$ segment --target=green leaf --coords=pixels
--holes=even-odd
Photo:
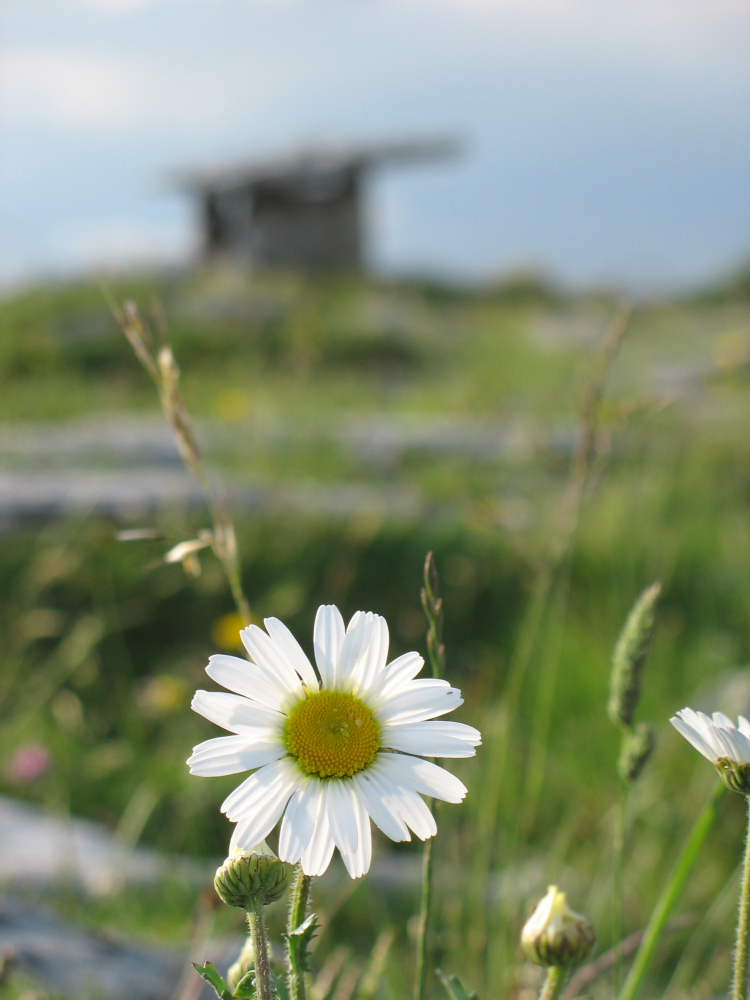
[[[274,987],[279,1000],[290,1000],[288,989],[285,979],[276,975],[272,972],[271,974]]]
[[[318,921],[316,913],[310,913],[304,921],[296,928],[289,932],[289,937],[295,937],[305,944],[309,944],[318,928]]]
[[[295,950],[304,971],[310,971],[307,962],[307,949],[319,927],[318,920],[316,914],[310,913],[304,921],[296,928],[289,932],[288,937],[292,946]]]
[[[220,1000],[232,1000],[232,994],[223,978],[218,972],[211,962],[207,962],[202,964],[193,962],[193,966],[196,971],[214,990]]]
[[[436,972],[447,992],[451,1000],[478,1000],[478,995],[474,992],[468,992],[457,976],[450,976],[438,968]]]
[[[237,984],[234,991],[234,997],[243,1000],[255,1000],[256,996],[256,988],[255,971],[251,969],[243,975]]]

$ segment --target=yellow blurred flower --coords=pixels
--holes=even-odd
[[[146,680],[138,695],[139,704],[143,711],[152,716],[161,716],[183,708],[188,696],[188,688],[184,680],[174,675],[160,674]]]
[[[248,418],[251,412],[251,401],[248,391],[238,388],[226,388],[218,395],[216,401],[216,411],[220,419],[225,422],[238,422]]]
[[[212,635],[215,642],[220,649],[231,649],[244,650],[240,636],[241,630],[251,623],[246,621],[236,612],[231,612],[221,617],[214,622],[212,629]]]

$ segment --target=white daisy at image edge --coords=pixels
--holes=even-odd
[[[737,727],[724,713],[714,712],[712,716],[686,707],[677,712],[670,720],[671,724],[705,757],[714,764],[719,760],[727,759],[741,765],[750,764],[750,722],[743,716],[739,717]]]
[[[462,704],[460,691],[439,678],[416,678],[425,662],[417,652],[409,652],[387,663],[389,636],[385,618],[371,612],[356,612],[346,627],[338,608],[328,604],[317,609],[313,641],[318,674],[290,630],[277,618],[264,619],[265,631],[253,624],[239,633],[251,661],[221,653],[210,658],[206,674],[231,693],[198,690],[192,701],[193,710],[234,735],[210,739],[196,746],[187,762],[193,775],[212,777],[254,771],[225,800],[220,808],[235,825],[229,850],[250,849],[265,839],[281,818],[278,857],[290,863],[300,862],[305,875],[323,875],[337,847],[351,878],[357,878],[369,871],[372,850],[370,820],[391,840],[408,841],[411,831],[423,841],[436,833],[435,820],[421,795],[453,803],[462,802],[467,790],[458,777],[422,757],[471,758],[482,741],[479,731],[468,725],[438,719]]]

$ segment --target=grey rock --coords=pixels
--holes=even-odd
[[[128,884],[149,883],[168,876],[187,879],[199,886],[209,884],[215,866],[172,857],[144,848],[130,848],[104,827],[90,821],[51,814],[36,806],[0,797],[0,883],[7,888],[47,888],[62,885],[69,885],[93,895],[105,894]]]
[[[180,956],[126,943],[107,936],[78,928],[40,908],[31,907],[14,898],[0,896],[0,947],[19,969],[57,994],[89,1000],[158,1000],[169,997],[183,964]]]

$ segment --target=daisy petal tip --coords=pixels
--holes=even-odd
[[[191,710],[199,714],[203,714],[201,710],[204,703],[204,698],[209,693],[200,689],[195,691],[191,699],[190,706]]]

